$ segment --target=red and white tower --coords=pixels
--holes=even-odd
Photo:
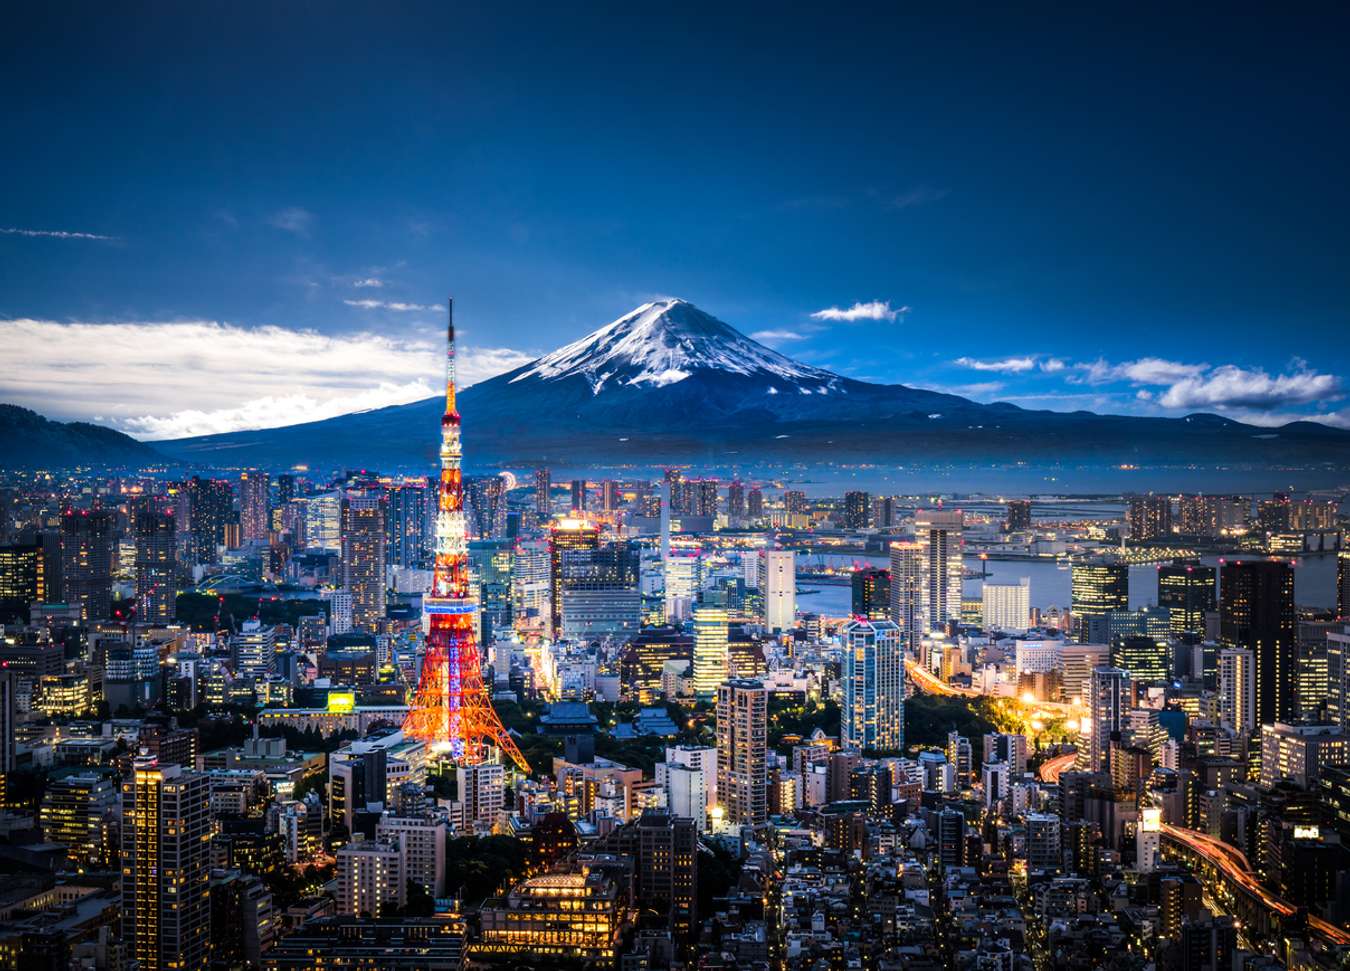
[[[475,603],[470,597],[467,535],[463,502],[461,424],[456,404],[453,301],[448,301],[448,332],[446,378],[446,407],[441,423],[440,471],[433,585],[423,604],[430,624],[420,681],[410,710],[403,724],[404,733],[448,754],[457,764],[478,764],[490,760],[490,747],[508,756],[524,771],[529,772],[529,765],[493,709],[483,683],[479,650],[475,635]]]

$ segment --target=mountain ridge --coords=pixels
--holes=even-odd
[[[10,404],[0,404],[0,467],[12,469],[88,466],[135,466],[164,462],[164,457],[154,447],[110,428],[87,422],[61,422],[49,419],[30,409]]]

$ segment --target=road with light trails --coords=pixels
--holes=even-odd
[[[1285,918],[1295,915],[1298,908],[1272,893],[1256,878],[1246,857],[1240,850],[1204,833],[1163,823],[1162,830],[1164,836],[1171,838],[1216,865],[1228,879],[1248,893],[1269,911]],[[1307,918],[1308,930],[1340,947],[1350,945],[1350,932],[1310,913]]]
[[[951,684],[941,679],[912,659],[906,659],[905,665],[911,680],[919,690],[932,694],[965,697],[985,697],[978,689]],[[1085,712],[1082,707],[1064,703],[1035,701],[1029,702],[1018,698],[1005,696],[991,696],[996,700],[1004,700],[1021,705],[1029,718],[1041,715],[1050,715],[1064,717],[1079,717]]]
[[[1071,752],[1051,757],[1041,764],[1038,773],[1042,782],[1057,784],[1062,772],[1073,766],[1077,758],[1077,752]]]

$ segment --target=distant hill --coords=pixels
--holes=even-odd
[[[16,469],[31,468],[65,468],[79,466],[140,466],[164,461],[164,457],[154,448],[115,430],[85,422],[64,423],[50,420],[28,409],[8,404],[0,404],[0,468]]]
[[[1350,468],[1350,433],[1306,421],[1265,429],[1211,414],[1158,418],[1028,410],[1006,403],[981,404],[952,394],[854,380],[789,359],[681,299],[652,302],[543,357],[460,393],[467,466],[480,468],[505,465],[652,464],[666,462],[871,462],[894,465],[929,465],[948,462],[1075,462],[1091,464],[1295,466],[1328,465]],[[432,399],[294,426],[155,443],[158,449],[190,463],[277,466],[303,462],[318,467],[429,468],[436,460],[442,399]]]

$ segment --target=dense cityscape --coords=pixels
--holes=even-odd
[[[250,468],[6,473],[0,498],[0,717],[3,721],[3,966],[15,968],[605,967],[652,968],[1262,969],[1343,967],[1350,952],[1350,552],[1343,551],[1343,494],[961,497],[815,494],[807,481],[710,477],[693,468],[555,482],[550,468],[464,477],[451,323],[439,477]]]

